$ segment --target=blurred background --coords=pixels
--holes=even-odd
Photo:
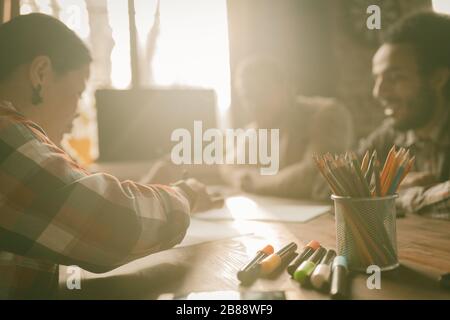
[[[90,47],[94,58],[89,85],[80,106],[80,117],[75,121],[72,135],[65,139],[63,146],[87,165],[99,157],[95,92],[100,89],[165,88],[200,88],[214,90],[216,98],[216,115],[222,125],[240,127],[247,123],[233,88],[234,75],[240,62],[253,55],[265,55],[278,59],[290,73],[291,81],[298,94],[339,98],[352,113],[358,139],[366,135],[383,119],[383,114],[372,98],[371,58],[379,43],[380,31],[366,29],[367,7],[373,4],[379,5],[382,13],[382,30],[406,14],[419,9],[429,9],[450,14],[450,0],[160,0],[1,0],[1,17],[4,22],[16,15],[37,12],[49,14],[61,20],[77,33]]]

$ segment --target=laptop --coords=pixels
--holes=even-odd
[[[96,95],[96,101],[98,128],[99,154],[98,163],[125,162],[141,162],[152,161],[169,154],[177,142],[171,142],[171,134],[175,129],[184,128],[190,131],[193,136],[194,121],[202,121],[204,130],[217,127],[216,108],[216,96],[214,90],[192,89],[135,89],[131,90],[97,90]]]

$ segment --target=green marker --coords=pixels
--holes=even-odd
[[[297,269],[294,273],[294,279],[304,285],[309,278],[313,272],[316,266],[321,260],[326,253],[327,251],[324,247],[319,247],[309,259],[303,262],[302,263]]]

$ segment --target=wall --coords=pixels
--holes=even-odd
[[[379,44],[378,40],[380,32],[367,33],[366,20],[368,16],[366,12],[368,5],[375,4],[380,5],[382,17],[382,30],[409,12],[423,8],[431,8],[431,0],[279,0],[275,1],[263,0],[228,0],[232,79],[236,67],[242,59],[251,54],[260,53],[272,55],[284,62],[293,73],[293,79],[300,94],[313,95],[334,96],[340,98],[353,114],[357,138],[365,136],[375,128],[383,119],[382,111],[373,100],[372,93],[371,59]],[[232,100],[233,123],[239,127],[243,122],[241,109],[233,91]],[[355,30],[363,31],[362,35]]]
[[[299,93],[307,95],[335,95],[334,64],[332,57],[329,20],[325,17],[327,1],[319,0],[228,0],[229,32],[230,44],[231,76],[233,80],[236,69],[240,62],[249,56],[258,55],[270,56],[279,60],[290,71],[291,81]],[[241,126],[246,122],[233,90],[232,97],[232,106],[234,125]]]

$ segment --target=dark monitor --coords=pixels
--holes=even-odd
[[[193,139],[194,121],[202,121],[204,130],[216,127],[216,96],[214,90],[186,89],[141,89],[139,90],[97,90],[96,95],[99,147],[99,162],[134,161],[142,161],[153,160],[170,153],[176,142],[171,142],[171,134],[175,129],[184,128],[190,131]]]

